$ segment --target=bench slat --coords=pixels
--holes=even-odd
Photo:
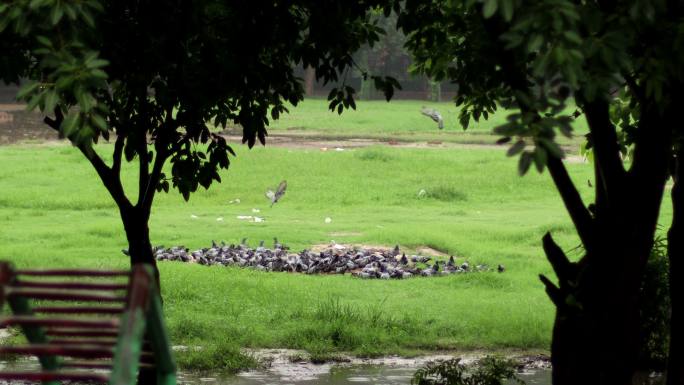
[[[38,382],[41,381],[90,381],[102,383],[107,383],[109,380],[108,376],[103,374],[82,372],[0,372],[0,380],[22,380]]]
[[[42,307],[35,307],[32,309],[34,313],[42,313],[65,314],[119,314],[126,310],[122,307],[112,307],[90,306],[44,306]]]
[[[87,358],[91,359],[98,358],[111,358],[113,355],[113,349],[94,345],[88,346],[75,346],[61,345],[39,344],[33,344],[35,345],[11,346],[6,346],[0,347],[0,353],[9,354],[27,355],[48,356],[64,356],[80,358]]]
[[[13,288],[11,287],[6,289],[6,297],[21,297],[44,300],[69,301],[84,301],[107,302],[115,302],[126,303],[126,297],[106,292],[99,292],[95,293],[86,291],[58,291],[35,289],[29,289]]]
[[[73,282],[45,282],[29,281],[17,280],[9,286],[13,287],[34,288],[66,289],[74,290],[124,290],[128,288],[128,284],[124,283],[95,283]]]
[[[4,327],[12,325],[31,326],[48,326],[70,328],[92,328],[96,329],[107,328],[118,328],[120,324],[119,319],[70,319],[48,318],[41,318],[30,316],[12,316],[10,317],[0,318],[0,327]]]
[[[16,275],[39,276],[79,276],[98,277],[129,276],[131,271],[115,270],[108,271],[104,270],[76,269],[53,269],[49,270],[27,269],[14,270]]]

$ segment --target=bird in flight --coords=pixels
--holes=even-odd
[[[443,119],[441,115],[437,110],[423,106],[421,109],[421,114],[422,114],[429,117],[434,121],[438,123],[438,127],[439,129],[443,129],[444,125]]]
[[[271,201],[271,207],[277,202],[281,199],[284,194],[287,187],[287,183],[285,180],[281,181],[275,192],[274,191],[269,189],[266,193],[266,197]]]

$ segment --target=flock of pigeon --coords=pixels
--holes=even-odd
[[[257,248],[250,248],[244,238],[240,245],[227,245],[223,242],[219,244],[212,242],[212,247],[191,251],[181,246],[166,248],[162,246],[153,249],[157,261],[176,261],[196,263],[204,265],[215,265],[247,267],[264,271],[287,272],[295,272],[309,274],[342,274],[349,273],[355,277],[371,279],[402,279],[417,276],[426,277],[491,270],[487,265],[470,266],[467,261],[457,263],[452,255],[448,261],[439,261],[427,256],[413,255],[408,256],[400,251],[398,246],[391,250],[350,248],[342,245],[332,244],[320,252],[305,250],[299,253],[291,253],[288,248],[274,239],[274,249],[263,247],[263,240]],[[504,265],[498,265],[497,272],[505,271]]]

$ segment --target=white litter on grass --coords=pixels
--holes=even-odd
[[[322,151],[326,151],[329,149],[327,147],[323,147],[319,149]]]
[[[215,219],[217,220],[215,221],[221,222],[225,219],[223,217],[219,217]]]
[[[197,216],[193,214],[192,214],[189,216],[193,219],[197,219],[199,217]]]
[[[328,224],[332,222],[332,219],[330,217],[326,217],[324,221],[327,225]]]
[[[228,202],[230,203],[228,204],[239,204],[241,202],[239,198],[237,198]]]
[[[254,208],[252,210],[253,213],[259,213],[260,211],[260,209]]]
[[[339,151],[337,152],[341,151],[345,151],[345,149],[343,148],[338,147],[334,149],[336,150],[334,151]]]
[[[236,219],[242,220],[246,220],[252,222],[258,222],[256,223],[264,222],[265,220],[263,217],[253,216],[240,215],[236,217],[238,218]]]
[[[427,194],[426,190],[425,189],[421,189],[420,191],[419,189],[418,195],[417,193],[418,198],[422,198],[426,196]]]

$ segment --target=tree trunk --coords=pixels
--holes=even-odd
[[[671,226],[668,232],[668,251],[670,274],[670,294],[671,308],[670,331],[670,340],[667,375],[667,385],[684,385],[684,342],[681,327],[683,321],[682,315],[682,291],[684,287],[681,281],[684,275],[684,189],[682,185],[684,174],[684,166],[681,162],[684,158],[684,149],[679,149],[675,162],[674,179],[674,184],[671,195],[673,210],[673,218]]]
[[[549,293],[557,308],[551,348],[553,371],[553,385],[588,384],[630,385],[635,371],[639,349],[637,336],[639,331],[638,282],[631,282],[619,264],[612,263],[617,259],[636,260],[634,250],[648,250],[650,248],[630,242],[624,236],[621,240],[601,234],[596,246],[596,256],[588,255],[581,265],[567,263],[558,275],[561,283],[559,291]],[[550,253],[562,253],[549,237],[545,241],[545,252]]]
[[[129,245],[129,253],[131,265],[143,263],[152,265],[155,273],[155,278],[159,288],[159,273],[153,253],[149,235],[149,226],[148,228],[149,215],[140,212],[136,207],[122,211],[122,216],[124,227]]]
[[[149,264],[153,266],[156,283],[160,290],[160,284],[159,273],[153,253],[149,235],[149,230],[148,225],[149,215],[147,215],[137,208],[134,207],[129,209],[122,209],[121,213],[127,238],[129,245],[129,253],[131,265],[138,264]],[[155,368],[139,368],[137,384],[141,385],[157,383],[157,374]]]
[[[305,82],[305,95],[308,96],[313,96],[314,92],[315,80],[315,72],[314,68],[310,67],[306,67],[305,70],[304,78]]]

